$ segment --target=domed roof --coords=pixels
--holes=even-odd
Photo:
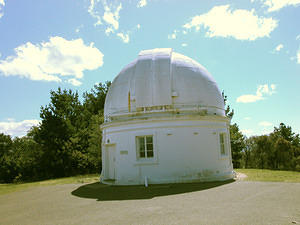
[[[107,94],[105,104],[104,115],[108,117],[116,115],[129,114],[137,112],[151,112],[163,110],[183,111],[205,109],[208,114],[224,116],[224,103],[223,98],[214,78],[210,74],[204,67],[192,59],[183,55],[172,51],[172,49],[152,49],[139,52],[138,58],[123,68],[123,69],[114,80]]]

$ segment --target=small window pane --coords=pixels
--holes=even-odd
[[[138,143],[139,142],[140,149],[144,149],[145,147],[144,138],[139,138],[138,141],[139,139]]]
[[[140,154],[140,158],[145,158],[145,152],[144,151],[142,152],[141,150]]]
[[[148,144],[147,142],[147,150],[153,150],[153,145],[152,144]]]
[[[147,144],[150,143],[152,144],[153,143],[153,139],[152,136],[147,136],[146,139]]]
[[[224,143],[224,134],[222,134],[224,133],[220,134],[220,143]]]
[[[224,156],[225,152],[224,145],[221,145],[221,154],[223,154]]]
[[[153,157],[153,151],[147,151],[147,157],[150,157],[148,158]]]

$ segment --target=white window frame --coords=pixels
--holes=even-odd
[[[228,136],[228,132],[224,131],[219,131],[218,134],[218,144],[219,154],[221,158],[227,158],[228,156],[229,151],[228,147],[229,149]],[[221,135],[223,135],[223,144],[221,141]],[[224,153],[222,150],[222,145],[224,149]]]
[[[159,164],[158,150],[157,143],[157,134],[155,131],[151,132],[137,131],[139,132],[135,132],[134,135],[133,140],[135,144],[135,147],[136,161],[134,165],[138,166],[143,165],[155,164],[155,165]],[[142,137],[144,136],[152,136],[153,146],[153,157],[147,158],[141,158],[139,157],[139,153],[137,137]]]
[[[136,136],[136,144],[137,158],[143,160],[153,160],[155,158],[154,143],[154,139],[153,135],[144,135],[140,136]],[[152,156],[148,156],[149,152],[148,154],[147,144],[150,144],[148,143],[147,142],[147,137],[151,137],[152,139]],[[144,150],[145,156],[143,157],[141,157],[140,144],[139,139],[140,141],[142,137],[143,139]]]

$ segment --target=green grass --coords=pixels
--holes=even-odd
[[[300,172],[292,171],[285,171],[261,169],[235,169],[236,172],[238,172],[246,174],[247,176],[248,177],[243,180],[254,181],[261,181],[280,182],[300,182]]]
[[[33,182],[14,184],[0,184],[0,195],[22,190],[28,188],[40,186],[55,185],[59,184],[82,183],[91,183],[95,182],[99,180],[99,174],[90,174],[86,175],[82,175],[71,177],[62,178],[46,180],[45,181]],[[260,181],[281,182],[300,182],[300,172],[290,171],[285,171],[253,169],[235,169],[235,171],[246,174],[248,176],[243,180],[252,181]]]
[[[40,186],[54,185],[61,184],[80,183],[90,183],[94,182],[99,181],[99,176],[101,175],[95,174],[90,174],[86,175],[82,175],[71,177],[53,179],[35,182],[22,183],[14,184],[0,184],[0,195],[1,195],[21,190],[28,188]]]

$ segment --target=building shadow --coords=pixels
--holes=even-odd
[[[205,190],[228,184],[234,182],[233,178],[232,180],[220,182],[190,183],[178,184],[162,184],[150,185],[147,187],[139,185],[131,186],[112,186],[103,184],[99,182],[88,184],[83,185],[70,193],[73,195],[82,198],[96,199],[98,201],[128,200],[147,199],[151,199],[155,197],[173,195],[192,192]]]

